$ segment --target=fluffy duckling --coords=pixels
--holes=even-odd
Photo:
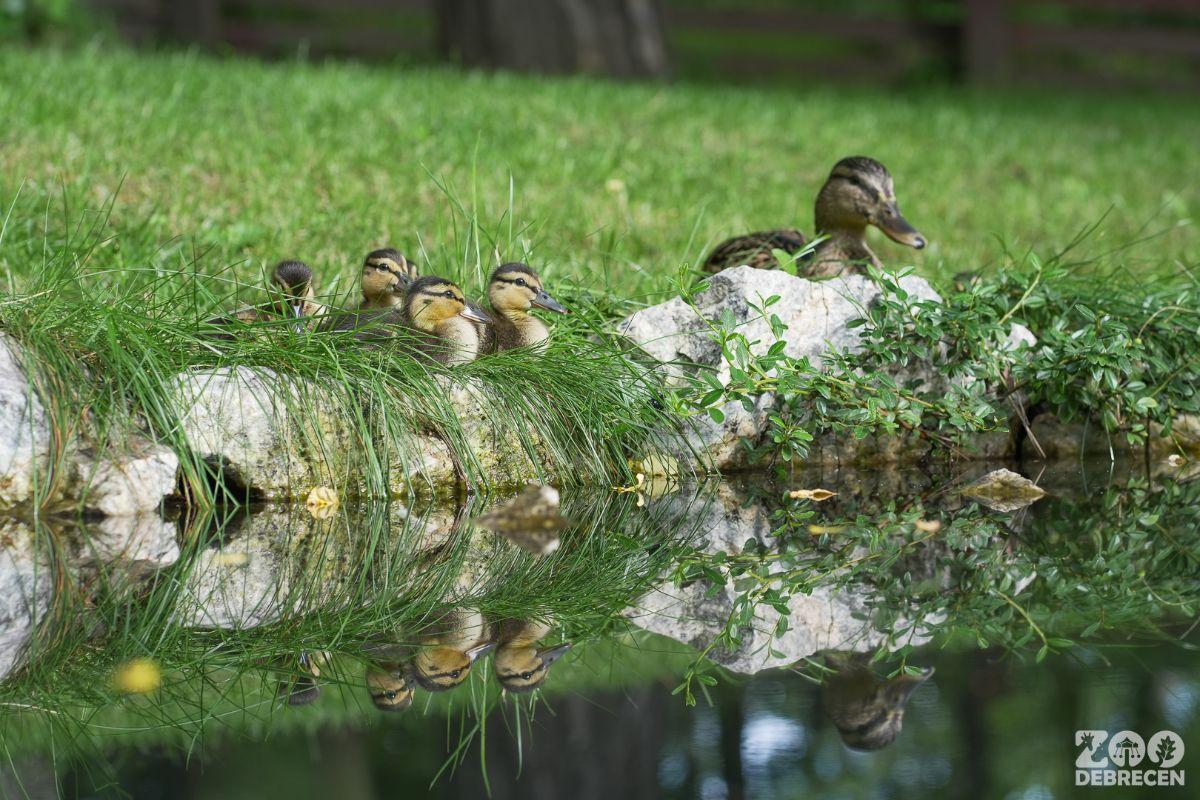
[[[361,278],[362,298],[358,309],[389,309],[402,304],[408,288],[417,275],[416,267],[402,254],[393,248],[385,248],[369,252],[364,261]]]
[[[286,260],[278,263],[273,270],[269,283],[269,289],[272,299],[267,304],[241,309],[228,316],[211,319],[208,324],[227,325],[234,322],[247,323],[257,323],[285,319],[295,319],[304,320],[318,316],[323,312],[323,308],[315,299],[313,273],[309,266],[300,261]],[[298,330],[305,323],[297,323]]]
[[[537,648],[537,642],[552,632],[550,625],[540,622],[526,622],[509,620],[500,623],[495,654],[493,660],[493,671],[501,686],[507,691],[517,693],[528,693],[540,687],[544,682],[551,666],[571,648],[571,643],[564,643],[548,647]]]
[[[923,249],[927,242],[902,215],[897,204],[891,175],[883,164],[869,157],[857,156],[843,159],[836,164],[816,198],[814,220],[817,233],[827,238],[818,245],[810,260],[797,271],[808,277],[830,277],[842,274],[865,271],[864,265],[879,267],[881,262],[866,243],[866,227],[873,225],[894,241],[916,249]],[[729,267],[747,264],[757,268],[775,268],[779,266],[772,248],[794,255],[806,245],[805,237],[797,230],[779,230],[754,233],[729,239],[715,248],[703,264],[704,271],[715,273]]]
[[[418,349],[421,354],[439,363],[454,365],[473,361],[480,351],[481,342],[477,325],[490,325],[492,321],[490,317],[467,301],[461,289],[451,281],[435,276],[425,276],[414,281],[407,292],[401,317],[404,324],[419,335]]]
[[[892,743],[901,730],[905,708],[913,692],[934,674],[933,668],[927,668],[918,676],[903,674],[882,681],[871,670],[868,663],[869,658],[863,654],[832,652],[825,655],[825,663],[836,671],[826,679],[823,689],[823,703],[826,713],[836,726],[845,744],[850,748],[867,751],[880,749]]]
[[[496,646],[489,636],[489,629],[480,613],[474,609],[456,609],[446,612],[433,628],[433,632],[421,638],[421,646],[413,660],[413,676],[418,684],[428,691],[435,692],[447,691],[463,683],[467,678],[474,663]]]
[[[409,682],[404,665],[399,662],[383,662],[377,665],[368,665],[365,670],[365,681],[372,701],[376,708],[382,711],[396,712],[405,710],[411,706],[413,701],[413,688]]]
[[[500,265],[493,273],[489,281],[488,296],[493,322],[483,333],[482,352],[491,352],[540,344],[549,337],[549,329],[543,321],[529,313],[533,308],[564,314],[571,313],[544,290],[540,277],[528,265],[518,262]]]
[[[342,331],[355,329],[380,319],[383,313],[392,310],[401,305],[412,282],[417,276],[415,267],[397,249],[385,248],[373,251],[365,257],[360,278],[362,297],[355,311],[326,315],[321,326],[322,330]]]
[[[461,289],[450,280],[435,276],[424,276],[413,281],[406,293],[403,306],[389,310],[371,309],[359,312],[338,328],[358,330],[358,336],[362,341],[379,343],[393,337],[400,331],[407,333],[413,340],[418,356],[443,364],[454,365],[473,361],[480,351],[479,325],[489,325],[492,320],[487,314],[466,300]]]

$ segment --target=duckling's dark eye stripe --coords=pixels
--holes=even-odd
[[[523,278],[516,278],[516,279],[497,276],[495,280],[506,283],[516,285],[518,282],[526,280]],[[532,284],[525,282],[526,288],[534,288]]]

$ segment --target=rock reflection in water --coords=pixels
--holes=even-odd
[[[872,651],[887,639],[888,631],[878,630],[872,623],[867,591],[858,594],[839,588],[818,586],[809,594],[791,596],[787,604],[787,630],[777,635],[781,612],[766,603],[755,607],[752,626],[735,650],[708,647],[722,632],[734,610],[737,593],[732,584],[713,588],[706,580],[678,586],[666,581],[638,600],[626,614],[637,626],[708,652],[710,659],[735,672],[752,673],[768,668],[787,666],[825,650]],[[699,506],[683,492],[653,501],[666,507],[669,516],[692,520],[696,525],[698,547],[707,553],[740,553],[749,539],[766,544],[772,529],[771,516],[766,504],[752,493],[726,483],[717,486],[711,502]],[[921,645],[926,638],[915,634],[909,641]]]
[[[56,599],[56,588],[84,582],[109,592],[124,593],[152,574],[175,563],[181,553],[175,536],[175,525],[156,514],[120,517],[107,517],[87,525],[72,519],[45,518],[35,522],[9,518],[0,523],[0,681],[25,660],[39,627],[44,623]],[[61,551],[52,551],[51,540]]]

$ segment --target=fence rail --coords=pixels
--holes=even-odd
[[[955,5],[937,4],[936,17],[920,1],[896,0],[893,7],[873,5],[842,10],[834,3],[814,3],[821,11],[786,6],[754,7],[754,3],[700,4],[686,0],[664,1],[667,34],[678,74],[742,78],[769,77],[800,80],[813,77],[894,83],[934,76],[980,83],[1054,83],[1089,86],[1156,86],[1200,90],[1200,0],[961,0]],[[88,0],[94,8],[115,18],[119,31],[138,44],[177,40],[202,47],[277,56],[297,53],[378,60],[405,56],[425,58],[438,54],[434,0]]]

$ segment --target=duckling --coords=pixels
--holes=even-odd
[[[313,652],[304,650],[299,653],[297,661],[299,668],[298,674],[290,674],[285,678],[280,680],[277,689],[277,696],[291,706],[307,705],[316,701],[320,696],[321,689],[317,681],[321,673],[321,666],[329,662],[331,655],[322,651]],[[285,661],[280,666],[288,672],[293,671]]]
[[[933,668],[927,668],[919,675],[901,674],[885,681],[878,678],[869,667],[869,657],[863,654],[832,652],[825,654],[825,663],[836,671],[826,679],[823,691],[823,704],[827,715],[833,721],[846,745],[852,749],[868,751],[880,749],[892,743],[901,730],[905,708],[913,692],[934,674]]]
[[[478,659],[492,650],[495,646],[489,635],[490,631],[481,614],[475,609],[453,609],[444,613],[429,633],[422,637],[421,646],[413,660],[413,676],[419,685],[431,692],[446,691],[463,683],[467,678],[473,665]]]
[[[880,261],[867,244],[865,234],[868,225],[874,225],[894,241],[915,249],[923,249],[927,242],[901,214],[895,197],[892,177],[884,165],[868,157],[856,156],[843,159],[836,164],[816,198],[814,220],[817,233],[827,238],[818,245],[809,260],[798,272],[808,277],[828,277],[865,271],[864,265],[879,267]],[[756,268],[776,269],[779,265],[771,249],[778,249],[792,255],[802,250],[807,241],[798,230],[779,230],[754,233],[729,239],[715,248],[703,264],[704,271],[714,273],[729,267],[747,264]]]
[[[483,333],[482,352],[491,352],[540,344],[549,337],[549,330],[544,322],[528,312],[532,307],[566,315],[571,312],[544,290],[540,277],[528,265],[518,262],[500,265],[493,273],[489,281],[488,295],[493,321]]]
[[[397,250],[389,247],[373,251],[366,256],[362,269],[361,284],[363,297],[358,309],[389,309],[401,304],[409,286],[417,276],[416,268]]]
[[[324,309],[315,299],[312,269],[301,261],[285,260],[278,263],[273,270],[270,280],[270,289],[273,299],[268,303],[235,311],[230,315],[209,320],[208,325],[228,325],[236,322],[250,324],[285,319],[305,320],[320,315]],[[305,323],[297,322],[295,327],[300,330]]]
[[[401,662],[384,662],[377,665],[368,665],[365,670],[365,681],[374,706],[382,711],[403,711],[410,707],[413,701],[413,688],[407,678],[407,671]]]
[[[572,646],[570,642],[539,648],[535,645],[552,631],[551,625],[545,623],[508,620],[500,623],[495,654],[493,660],[493,671],[498,681],[505,690],[516,693],[532,692],[543,684],[553,663],[563,656]]]
[[[425,335],[419,346],[420,352],[439,363],[453,365],[473,361],[480,351],[479,330],[474,323],[489,325],[493,322],[492,318],[477,307],[467,302],[461,289],[451,281],[434,276],[425,276],[414,281],[407,292],[402,316],[405,324],[412,330]]]
[[[390,310],[402,304],[408,289],[416,275],[416,268],[398,251],[390,247],[373,251],[365,257],[360,278],[362,297],[355,311],[326,315],[321,326],[321,330],[334,331],[352,330],[380,316],[378,312]]]

